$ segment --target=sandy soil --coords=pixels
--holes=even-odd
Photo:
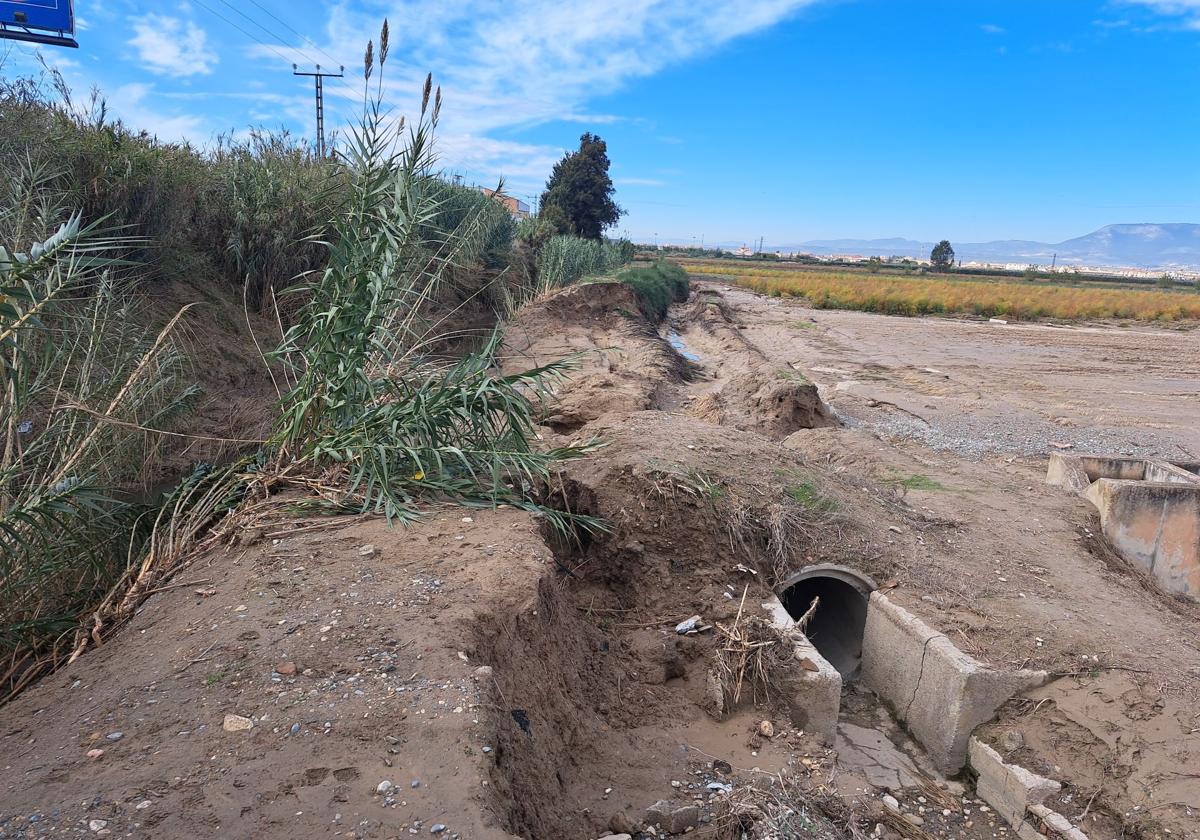
[[[1200,334],[1146,329],[1019,327],[943,319],[912,319],[848,312],[817,312],[798,304],[735,290],[721,292],[750,339],[768,356],[813,378],[848,428],[797,433],[786,440],[850,489],[891,484],[904,492],[904,501],[939,525],[890,535],[880,526],[871,542],[887,548],[859,564],[900,580],[895,597],[953,637],[965,651],[994,664],[1045,669],[1063,677],[1012,706],[988,734],[1029,766],[1067,783],[1063,811],[1080,813],[1089,801],[1093,836],[1119,836],[1122,822],[1153,833],[1166,829],[1189,836],[1198,830],[1200,779],[1180,767],[1200,767],[1200,645],[1197,641],[1200,610],[1155,590],[1103,545],[1090,504],[1043,484],[1048,440],[1091,450],[1174,456],[1200,451]],[[928,418],[928,425],[896,420],[908,412]],[[1113,814],[1096,814],[1106,801]]]
[[[711,837],[767,836],[769,803],[787,801],[793,829],[824,839],[851,825],[889,840],[997,840],[1011,832],[971,796],[970,781],[938,778],[916,745],[869,694],[849,690],[835,752],[795,726],[781,701],[774,660],[732,705],[729,682],[712,686],[729,641],[720,627],[749,629],[776,581],[795,568],[822,560],[855,565],[889,587],[892,595],[986,663],[1050,669],[1059,678],[1005,708],[986,734],[1005,754],[1067,783],[1057,807],[1079,818],[1092,839],[1192,837],[1197,833],[1200,669],[1196,608],[1164,599],[1105,551],[1083,502],[1043,486],[1045,439],[1090,445],[1093,427],[1131,447],[1146,445],[1131,396],[1096,426],[1085,374],[1048,371],[1055,353],[1084,358],[1081,342],[1054,351],[1035,330],[1009,349],[1010,369],[990,369],[994,335],[1027,334],[988,325],[823,313],[710,285],[706,302],[676,306],[662,336],[640,318],[626,289],[611,285],[565,292],[528,308],[508,336],[506,369],[579,351],[580,367],[545,412],[546,443],[597,436],[608,446],[564,468],[546,499],[562,508],[603,517],[610,531],[563,540],[526,513],[438,508],[408,530],[371,519],[342,524],[296,519],[247,529],[232,548],[197,559],[108,644],[48,678],[0,712],[0,837],[99,836],[594,838],[613,832]],[[1131,345],[1113,377],[1146,394],[1160,428],[1152,446],[1196,447],[1195,430],[1162,393],[1198,391],[1183,349],[1145,369],[1182,368],[1177,386],[1133,376],[1136,353],[1167,355],[1171,333]],[[937,438],[897,424],[937,404]],[[913,820],[887,820],[882,797],[889,789]],[[674,626],[695,614],[709,630],[680,636]],[[1021,390],[1021,376],[1061,390]],[[848,319],[825,330],[826,314]],[[816,506],[798,487],[829,501]]]
[[[1077,449],[1175,458],[1200,456],[1200,331],[1108,326],[1055,326],[944,318],[905,318],[850,311],[814,310],[797,301],[766,297],[715,282],[704,286],[720,290],[746,326],[747,337],[773,359],[800,369],[821,386],[822,394],[852,426],[861,421],[873,430],[918,439],[935,449],[973,455],[993,453],[1043,455],[1057,444]],[[872,402],[895,403],[872,413]]]

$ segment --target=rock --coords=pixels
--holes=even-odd
[[[233,732],[249,730],[253,727],[253,721],[249,718],[240,715],[232,714],[226,714],[222,724],[224,731]]]
[[[1024,746],[1024,740],[1023,736],[1019,731],[1013,730],[1008,730],[1003,733],[1000,739],[1001,746],[1006,753],[1010,753],[1015,752]]]
[[[902,816],[904,820],[915,826],[920,826],[924,824],[924,819],[916,814],[903,814]]]
[[[410,788],[415,789],[419,788],[421,784],[419,780],[413,780],[410,784]]]
[[[774,734],[774,728],[772,722],[768,720],[764,720],[759,723],[757,730],[759,735],[765,738],[771,738]]]
[[[637,826],[629,815],[624,811],[617,811],[611,816],[607,827],[617,836],[629,836],[633,834],[637,831]]]
[[[726,774],[731,774],[733,770],[732,765],[727,761],[719,759],[715,759],[712,763],[712,767],[715,772]]]
[[[274,668],[275,673],[277,673],[283,676],[292,676],[296,675],[298,669],[294,662],[279,662]]]
[[[89,750],[86,754],[87,758],[94,760],[97,760],[103,757],[105,753],[105,750],[97,748]]]
[[[382,780],[377,786],[376,793],[382,795],[387,795],[396,789],[394,783],[389,780]]]
[[[612,834],[599,838],[599,840],[632,840],[630,833],[621,833],[619,834]]]
[[[709,782],[706,786],[707,791],[718,792],[728,794],[732,792],[732,785],[713,781],[715,782]]]
[[[694,805],[690,805],[674,809],[670,814],[669,821],[665,826],[672,834],[683,833],[698,827],[700,819],[700,809]]]
[[[359,555],[363,557],[373,557],[379,552],[373,544],[366,544],[359,548]]]
[[[430,828],[430,834],[439,834],[445,831],[447,827],[443,824],[439,823],[434,823]]]
[[[493,671],[491,666],[484,665],[476,668],[473,673],[476,680],[492,679]]]
[[[646,810],[644,820],[650,825],[659,825],[665,828],[667,827],[674,809],[672,804],[666,800],[659,800]]]
[[[108,741],[112,742],[116,742],[120,740],[124,737],[124,733],[120,731],[115,731],[109,733],[105,736]]]
[[[677,624],[674,631],[678,634],[686,634],[695,630],[702,620],[700,615],[694,615]]]
[[[295,735],[299,733],[301,729],[301,724],[297,722],[292,724],[289,730],[291,735]]]
[[[108,821],[101,819],[94,819],[89,821],[88,826],[91,831],[97,832],[106,828]]]
[[[885,794],[882,798],[884,805],[891,810],[898,813],[900,810],[900,806],[898,800],[893,796],[889,794]]]

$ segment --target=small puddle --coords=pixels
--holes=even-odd
[[[696,354],[689,351],[681,336],[675,330],[669,330],[665,337],[673,348],[688,361],[696,362],[700,362],[700,357]]]

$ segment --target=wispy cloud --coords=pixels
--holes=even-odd
[[[665,186],[665,182],[659,179],[639,177],[618,177],[614,179],[614,183],[618,185],[659,187]]]
[[[604,4],[581,0],[514,0],[502,4],[480,0],[446,3],[441,0],[387,0],[365,11],[361,4],[342,1],[327,8],[328,30],[315,46],[298,50],[279,49],[289,62],[310,63],[335,56],[357,75],[367,38],[375,39],[384,16],[392,21],[391,57],[387,71],[389,98],[401,112],[412,113],[424,73],[432,71],[444,94],[441,134],[446,165],[468,169],[478,165],[481,176],[503,174],[513,179],[545,176],[545,162],[557,160],[563,149],[496,139],[497,132],[559,121],[604,125],[628,118],[589,112],[587,102],[671,65],[714,52],[739,37],[767,28],[820,0],[747,0],[733,5],[723,0],[614,0]],[[360,82],[326,87],[347,112],[359,95]],[[259,45],[250,52],[264,61],[282,62],[278,54]]]
[[[134,37],[127,43],[136,49],[138,59],[152,72],[177,78],[210,74],[218,61],[218,55],[208,47],[206,31],[191,21],[169,16],[151,14],[133,23]]]
[[[130,125],[168,141],[184,139],[199,144],[206,142],[210,133],[200,118],[193,115],[174,115],[162,113],[147,102],[154,89],[150,84],[132,83],[117,87],[108,94],[107,101],[112,111]]]
[[[993,34],[1003,34],[1007,31],[1003,27],[993,24],[988,23],[980,26],[980,29],[986,33]]]
[[[1162,15],[1179,18],[1184,27],[1190,29],[1200,30],[1200,0],[1123,0],[1127,5],[1140,6]]]

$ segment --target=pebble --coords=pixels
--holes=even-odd
[[[439,823],[434,823],[430,828],[430,834],[440,834],[446,830],[446,825]]]
[[[101,819],[94,819],[89,821],[88,826],[91,831],[96,832],[100,831],[106,828],[108,821]]]
[[[420,781],[415,779],[410,783],[410,788],[415,789],[420,787]]]
[[[898,800],[890,794],[885,794],[882,798],[884,805],[894,812],[900,812],[900,806]]]
[[[226,714],[224,718],[222,726],[225,731],[233,732],[249,730],[253,727],[253,723],[251,719],[240,715],[232,714]]]
[[[376,793],[385,795],[390,793],[395,789],[395,785],[389,780],[382,780],[377,786]]]
[[[105,750],[97,748],[96,749],[92,749],[87,752],[86,755],[89,759],[96,760],[102,758],[105,753]]]
[[[120,731],[116,731],[109,733],[105,736],[107,740],[111,742],[115,742],[120,740],[124,737],[124,733]]]
[[[301,729],[301,723],[293,723],[290,728],[289,731],[291,735],[295,735],[299,733]]]

